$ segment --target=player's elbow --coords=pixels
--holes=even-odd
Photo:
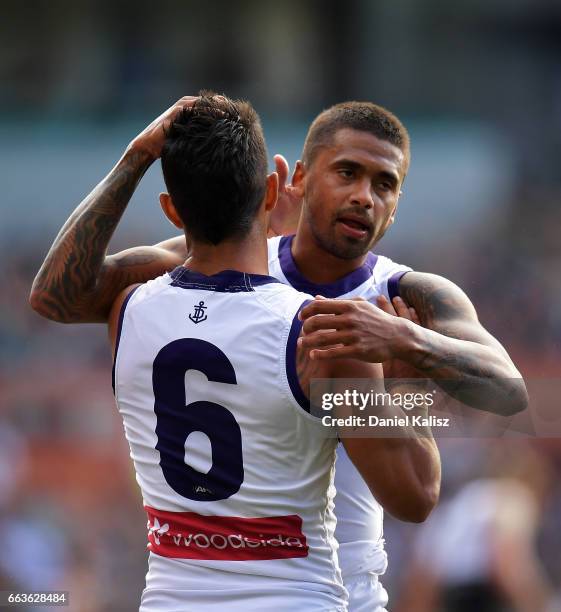
[[[512,379],[512,388],[510,392],[510,401],[508,402],[507,415],[511,416],[527,409],[529,405],[529,395],[524,381],[522,378]]]
[[[410,522],[421,523],[425,521],[429,516],[438,503],[440,491],[440,487],[438,483],[424,488],[422,495],[419,496],[419,499],[412,516]]]
[[[424,522],[438,503],[440,492],[440,475],[435,472],[434,476],[421,477],[417,475],[404,476],[399,483],[393,483],[391,487],[382,490],[371,487],[371,483],[367,481],[373,493],[386,511],[397,519],[405,522],[418,523]]]
[[[393,509],[393,511],[388,509],[394,517],[405,522],[418,523],[424,522],[429,516],[437,504],[439,499],[440,487],[437,483],[425,486],[419,489],[414,496],[410,496],[407,503]]]
[[[38,289],[32,288],[29,295],[28,302],[31,308],[42,317],[58,323],[72,323],[80,320],[76,317],[72,316],[69,312],[63,309],[58,305],[56,300],[46,292]]]
[[[513,416],[518,413],[524,411],[529,406],[529,395],[523,378],[509,378],[501,397],[495,404],[494,408],[494,412],[503,416]]]
[[[62,321],[56,310],[52,308],[52,306],[42,291],[32,288],[28,300],[30,307],[38,314],[43,317],[54,321],[61,322]]]

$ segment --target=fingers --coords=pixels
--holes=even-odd
[[[147,129],[153,127],[157,128],[163,126],[165,130],[179,114],[183,110],[187,108],[192,107],[199,98],[198,96],[184,96],[177,101],[153,122]]]
[[[301,310],[298,318],[304,322],[304,329],[306,333],[320,329],[338,329],[349,322],[342,319],[341,315],[364,310],[356,303],[367,302],[362,298],[353,298],[349,300],[337,299],[329,299],[322,296],[316,296],[314,300]],[[378,308],[387,314],[407,319],[419,325],[422,324],[414,308],[408,306],[402,298],[397,296],[390,302],[385,296],[381,295],[376,297],[376,304]],[[306,323],[313,318],[313,323]]]
[[[170,125],[183,109],[193,106],[199,98],[198,96],[185,96],[181,98],[144,128],[144,130],[133,139],[129,146],[132,149],[137,149],[149,154],[153,160],[160,158],[162,149],[166,136],[166,132]]]
[[[350,310],[354,305],[352,301],[348,300],[326,299],[321,297],[311,302],[302,309],[299,314],[299,318],[303,321],[317,314],[342,314],[350,311]]]
[[[403,299],[398,296],[393,298],[392,303],[398,316],[404,318],[410,319],[410,315],[408,306],[406,304]]]
[[[279,179],[279,191],[284,191],[286,188],[286,183],[288,178],[289,172],[289,166],[287,161],[281,154],[276,154],[273,159],[274,159],[276,169]]]
[[[188,106],[192,106],[195,102],[201,96],[184,96],[178,100],[174,106],[182,106],[180,107]]]
[[[394,308],[392,304],[384,295],[381,295],[376,298],[376,303],[379,308],[388,314],[393,316],[397,316],[397,313]]]
[[[421,324],[415,309],[413,307],[409,307],[401,297],[397,296],[393,298],[392,303],[383,295],[381,295],[376,298],[376,303],[379,308],[388,314],[407,319],[419,325]]]
[[[397,316],[408,319],[416,324],[421,325],[420,320],[414,307],[409,307],[401,297],[395,297],[393,301],[397,314]]]
[[[340,346],[336,346],[325,349],[314,349],[310,351],[310,359],[314,360],[337,359],[342,358],[353,357],[355,352],[353,347],[341,345]]]
[[[302,327],[304,334],[310,334],[319,330],[336,330],[340,328],[341,324],[346,321],[342,321],[340,316],[328,314],[324,315],[317,315],[304,320]]]
[[[168,116],[174,116],[180,111],[186,108],[192,107],[199,98],[199,96],[184,96],[172,105],[164,114]]]
[[[298,338],[298,346],[304,349],[309,350],[320,348],[342,345],[348,345],[354,342],[355,339],[352,333],[342,331],[332,330],[320,330],[311,334],[304,334]]]

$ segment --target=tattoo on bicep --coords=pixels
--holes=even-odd
[[[454,290],[447,286],[443,287],[440,283],[433,280],[423,278],[410,281],[406,275],[400,285],[400,294],[407,304],[414,307],[423,326],[433,329],[439,327],[440,334],[448,321],[464,319],[469,320],[476,320],[475,312],[469,301],[458,289]]]
[[[438,280],[423,277],[406,281],[407,275],[400,287],[400,293],[405,301],[415,308],[423,326],[449,338],[466,341],[476,342],[472,334],[465,333],[471,324],[478,325],[476,313],[472,305],[459,289],[448,286],[442,286],[442,279]],[[482,357],[480,351],[448,349],[436,338],[428,338],[422,355],[415,366],[429,377],[433,376],[438,377],[447,376],[451,378],[461,377],[466,381],[471,378],[480,379],[491,375],[493,371]]]
[[[180,258],[174,259],[163,254],[161,250],[153,247],[139,247],[128,252],[111,258],[105,262],[102,271],[108,276],[106,280],[100,274],[100,282],[104,279],[104,285],[115,285],[119,291],[131,284],[145,282],[153,279],[160,275],[170,271],[182,263]],[[109,261],[112,265],[107,265]]]
[[[139,250],[137,251],[132,251],[125,255],[113,257],[114,265],[119,268],[126,270],[138,266],[144,266],[152,264],[159,259],[156,253],[152,250]]]

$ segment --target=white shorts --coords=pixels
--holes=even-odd
[[[373,572],[370,572],[344,578],[344,584],[349,593],[349,612],[387,612],[385,608],[388,602],[388,593],[380,582],[377,574]]]

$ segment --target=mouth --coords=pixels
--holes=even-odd
[[[366,220],[352,216],[341,216],[335,221],[340,227],[345,235],[357,239],[362,239],[367,237],[371,233],[372,225]]]

